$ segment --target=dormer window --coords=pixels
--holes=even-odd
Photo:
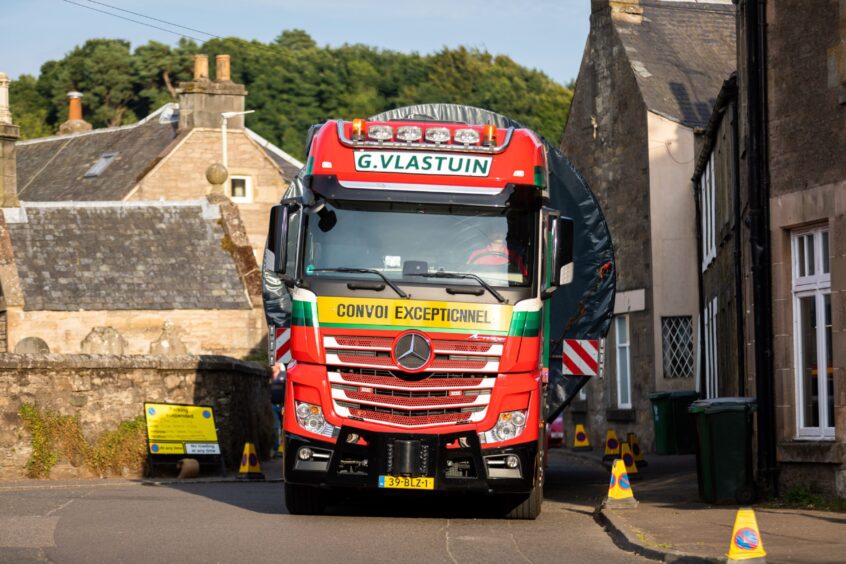
[[[117,156],[119,152],[108,152],[102,154],[99,160],[95,164],[90,167],[83,177],[86,178],[96,178],[103,172],[104,172]]]

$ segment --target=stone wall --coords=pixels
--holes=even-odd
[[[60,311],[27,311],[19,307],[9,307],[7,313],[8,351],[14,351],[17,343],[26,337],[37,337],[44,340],[52,353],[75,354],[82,352],[81,343],[94,327],[112,327],[127,341],[123,354],[141,355],[150,353],[150,345],[161,336],[164,323],[170,320],[189,354],[217,354],[241,358],[264,350],[266,346],[266,327],[262,307],[227,310],[125,310],[64,312]]]
[[[561,147],[564,153],[584,176],[597,198],[606,217],[615,247],[618,293],[645,288],[645,310],[629,313],[633,409],[617,410],[616,366],[613,325],[608,337],[605,378],[593,380],[587,385],[587,401],[574,403],[572,413],[576,421],[585,421],[592,444],[602,444],[608,426],[620,432],[637,431],[644,449],[652,448],[652,429],[647,394],[652,388],[654,364],[652,301],[652,260],[649,216],[650,210],[647,112],[623,45],[614,28],[608,3],[594,2],[590,33],[577,80],[572,104]]]
[[[222,139],[220,129],[194,129],[187,134],[185,138],[168,156],[143,178],[131,196],[131,200],[174,200],[199,198],[207,194],[210,188],[205,176],[206,169],[210,164],[222,161]],[[252,191],[252,202],[237,204],[250,241],[258,256],[262,255],[266,239],[270,207],[280,201],[287,184],[276,166],[258,145],[246,136],[244,130],[229,129],[227,135],[229,170],[230,176],[247,176],[250,180]],[[226,194],[230,196],[229,190],[227,181]]]
[[[260,453],[268,453],[272,447],[273,417],[270,406],[269,369],[254,363],[247,363],[220,356],[178,357],[87,355],[26,355],[4,354],[0,356],[0,457],[0,479],[20,479],[31,452],[31,436],[23,429],[18,410],[23,403],[34,404],[45,412],[78,417],[85,437],[91,442],[103,432],[114,430],[119,423],[143,415],[144,401],[209,405],[213,406],[222,451],[229,469],[237,469],[245,441],[255,442]],[[50,477],[88,477],[87,471],[60,460]]]

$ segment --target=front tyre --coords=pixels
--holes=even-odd
[[[293,515],[320,515],[325,511],[327,504],[327,492],[319,488],[311,486],[285,483],[285,502],[288,512]]]
[[[525,497],[509,502],[505,516],[506,519],[520,520],[535,520],[541,512],[543,500],[543,490],[542,485],[538,484],[532,488],[531,492]]]

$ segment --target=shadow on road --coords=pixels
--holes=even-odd
[[[501,518],[505,512],[500,499],[478,494],[445,495],[438,492],[419,492],[339,491],[336,501],[328,509],[327,514],[341,516],[367,516],[371,517],[489,519]],[[545,501],[576,506],[570,508],[588,514],[601,501],[607,490],[607,475],[600,466],[567,457],[552,451],[546,472]],[[284,485],[279,482],[246,481],[241,482],[173,483],[162,486],[254,512],[270,514],[287,514],[284,501]]]

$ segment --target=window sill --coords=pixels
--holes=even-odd
[[[570,405],[569,410],[574,413],[587,413],[588,409],[588,404],[587,400],[581,400],[577,399],[572,401]]]
[[[636,411],[631,408],[622,409],[616,408],[610,408],[606,410],[606,418],[608,421],[619,422],[636,422]]]
[[[780,442],[777,447],[777,457],[779,462],[817,463],[830,464],[840,464],[842,460],[841,445],[834,440],[804,439],[797,438],[791,441]]]

